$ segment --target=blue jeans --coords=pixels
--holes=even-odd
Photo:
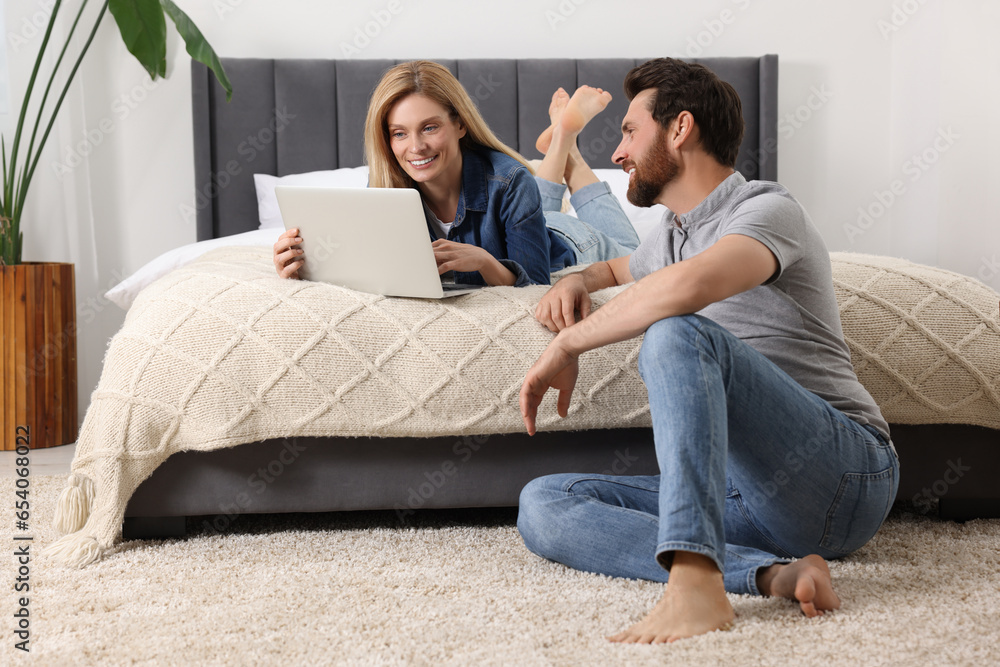
[[[577,215],[571,216],[560,212],[566,185],[558,184],[535,176],[542,198],[542,206],[547,227],[561,236],[575,253],[577,264],[605,261],[630,254],[638,247],[639,238],[616,197],[612,193],[606,181],[587,185],[571,195],[570,201]]]
[[[553,475],[533,480],[521,492],[518,527],[527,547],[538,555],[581,570],[622,577],[665,581],[674,550],[699,553],[713,559],[723,574],[728,592],[760,595],[756,581],[758,569],[814,553],[828,559],[844,556],[864,545],[878,530],[891,508],[898,485],[898,462],[893,448],[873,427],[861,426],[800,385],[754,349],[709,319],[691,314],[660,320],[646,330],[638,365],[649,396],[659,476]]]

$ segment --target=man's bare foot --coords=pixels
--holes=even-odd
[[[803,613],[808,617],[822,616],[825,611],[839,609],[841,602],[833,589],[831,576],[827,562],[815,553],[787,564],[775,564],[761,571],[758,576],[758,587],[764,595],[785,597],[799,602]]]
[[[735,617],[735,613],[725,593],[722,576],[715,564],[706,557],[693,554],[688,555],[703,558],[704,562],[695,564],[696,569],[683,572],[678,569],[677,559],[683,552],[676,552],[675,559],[664,595],[651,612],[642,620],[623,632],[608,638],[611,642],[630,643],[665,643],[718,630],[729,630]]]
[[[570,100],[569,94],[560,86],[553,94],[549,108],[550,124],[539,136],[536,142],[536,148],[541,154],[546,154],[551,144],[554,127],[558,124],[563,111]]]

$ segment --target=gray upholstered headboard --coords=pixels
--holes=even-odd
[[[233,101],[227,104],[222,90],[205,66],[192,62],[192,87],[198,239],[203,240],[253,230],[259,225],[253,173],[279,175],[363,165],[363,128],[369,95],[384,71],[402,60],[229,59],[222,60],[233,85]],[[647,59],[438,59],[460,79],[499,138],[529,158],[540,157],[533,142],[548,123],[547,109],[552,92],[560,86],[571,92],[581,83],[611,90],[614,99],[606,110],[579,137],[580,150],[594,168],[613,166],[610,158],[620,139],[620,124],[628,105],[621,86],[628,70]],[[735,87],[742,100],[746,130],[736,166],[748,179],[777,180],[777,55],[757,58],[715,58],[697,59]]]

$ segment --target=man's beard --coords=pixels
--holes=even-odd
[[[641,162],[635,163],[635,175],[631,178],[627,192],[627,198],[629,202],[638,207],[650,207],[656,204],[665,186],[677,176],[678,166],[666,147],[666,134],[663,130],[659,130],[650,149]]]

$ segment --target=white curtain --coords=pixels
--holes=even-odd
[[[68,91],[39,160],[26,198],[21,225],[24,239],[22,261],[47,261],[70,262],[75,265],[77,308],[77,340],[79,404],[81,418],[89,402],[89,397],[100,371],[100,359],[86,354],[86,350],[105,349],[108,333],[93,325],[94,318],[88,314],[108,286],[99,285],[98,256],[99,243],[95,236],[90,163],[87,158],[94,137],[87,139],[88,132],[85,100],[85,78],[81,67]],[[9,97],[10,112],[3,129],[6,146],[10,150],[21,105],[51,10],[51,2],[3,3],[6,66],[10,78]],[[22,135],[20,151],[23,156],[31,136],[40,102],[53,67],[80,4],[64,3],[52,32],[34,88]],[[91,3],[82,19],[50,92],[36,141],[40,139],[69,72],[93,24],[101,3]]]

